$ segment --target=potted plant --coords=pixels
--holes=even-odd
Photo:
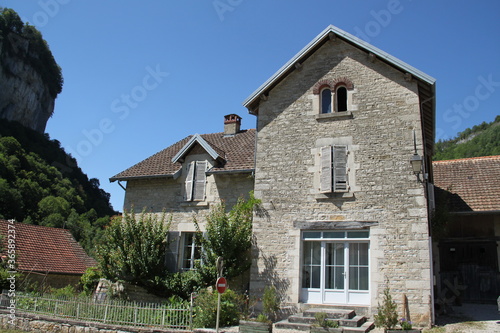
[[[263,313],[259,314],[256,318],[249,320],[240,320],[239,325],[239,332],[247,333],[264,332],[272,332],[272,324],[274,320],[276,320],[277,311],[279,310],[279,298],[277,294],[276,288],[273,286],[266,286],[264,290],[263,299],[262,298],[263,306]]]
[[[342,328],[339,328],[339,322],[336,320],[331,320],[327,319],[327,314],[323,312],[319,312],[314,315],[316,316],[315,317],[316,323],[311,327],[310,332],[312,333],[333,332],[337,332],[341,333],[343,331]]]

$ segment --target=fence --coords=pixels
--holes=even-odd
[[[143,304],[139,303],[115,300],[110,300],[101,303],[88,299],[77,298],[69,299],[64,299],[45,297],[37,297],[21,295],[16,295],[16,309],[23,312],[40,314],[57,317],[96,322],[115,325],[123,325],[145,327],[154,327],[180,329],[191,329],[192,325],[192,306],[188,304],[184,304],[178,303],[171,306],[167,304]]]

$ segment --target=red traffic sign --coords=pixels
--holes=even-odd
[[[219,277],[216,282],[216,287],[217,291],[221,294],[225,292],[227,288],[227,282],[225,278],[223,277]]]

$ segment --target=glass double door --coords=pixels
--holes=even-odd
[[[329,241],[304,241],[303,246],[303,259],[301,299],[304,303],[326,304],[369,304],[369,242]]]

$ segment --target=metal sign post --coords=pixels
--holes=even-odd
[[[219,324],[220,312],[221,294],[225,292],[227,285],[226,278],[222,277],[223,265],[223,259],[222,257],[218,257],[216,263],[218,278],[216,282],[216,288],[218,292],[217,314],[216,319],[216,333],[219,333]]]

